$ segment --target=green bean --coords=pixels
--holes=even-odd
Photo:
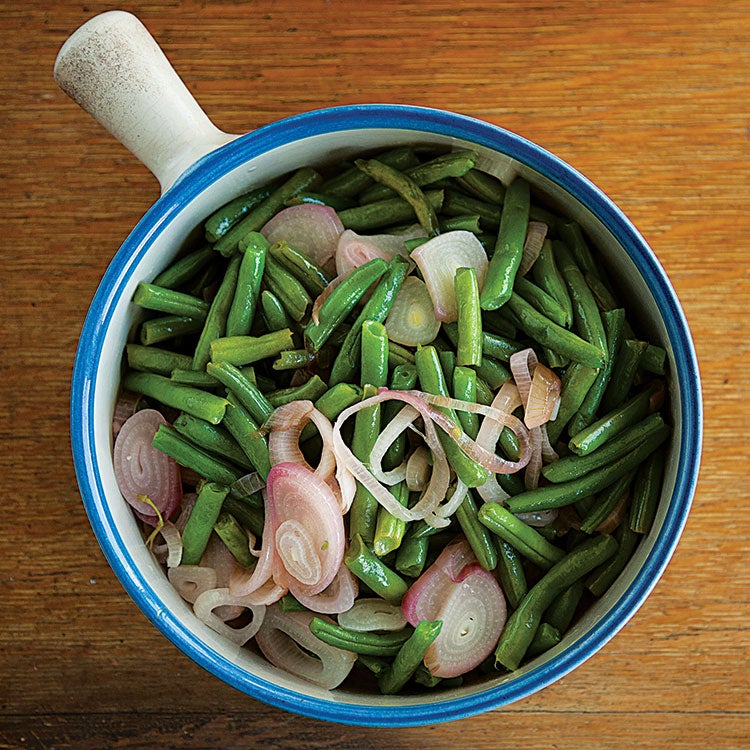
[[[583,277],[582,271],[576,263],[572,254],[564,243],[555,241],[553,247],[558,266],[567,286],[574,309],[574,325],[578,334],[593,345],[603,353],[607,353],[607,341],[601,317],[597,303]]]
[[[263,279],[268,288],[280,301],[291,318],[298,322],[304,318],[308,308],[312,305],[312,300],[305,288],[297,278],[275,259],[273,255],[269,254],[266,260],[265,270]]]
[[[404,536],[407,526],[405,521],[392,515],[386,508],[380,506],[377,512],[377,518],[373,541],[373,551],[375,555],[381,558],[398,548]],[[405,482],[401,482],[390,491],[402,506],[407,506],[410,495],[409,490]]]
[[[373,180],[367,175],[356,167],[352,167],[342,171],[325,181],[320,188],[321,192],[328,193],[340,197],[353,197],[360,193],[373,184]],[[406,169],[419,164],[419,160],[412,147],[398,147],[377,154],[378,160],[397,169]]]
[[[479,199],[498,206],[502,204],[505,198],[506,189],[500,180],[492,175],[475,168],[456,179],[456,183]]]
[[[499,227],[501,214],[501,203],[491,203],[448,189],[444,192],[444,198],[441,208],[441,214],[448,216],[479,215],[480,219],[480,225],[487,231],[495,230]]]
[[[486,482],[489,476],[488,471],[463,453],[456,442],[440,429],[438,435],[449,462],[459,478],[470,488],[476,487]],[[418,349],[415,356],[415,362],[421,387],[426,392],[442,396],[449,396],[445,380],[435,346],[426,346]],[[454,422],[458,423],[457,415],[454,410],[441,407],[435,407],[450,417]]]
[[[273,362],[272,367],[273,371],[280,371],[295,370],[307,367],[316,360],[306,349],[295,349],[293,350],[287,350],[280,352],[278,359]]]
[[[388,339],[385,327],[382,323],[376,321],[368,320],[362,324],[361,339],[361,386],[369,385],[377,387],[387,386],[388,374]]]
[[[313,402],[322,396],[328,389],[326,384],[316,373],[301,385],[273,391],[265,394],[268,400],[274,407],[278,407],[296,400],[309,400]]]
[[[190,367],[192,360],[190,356],[164,349],[136,344],[126,344],[126,358],[128,366],[134,370],[157,373],[163,375],[170,375],[173,369]]]
[[[170,380],[177,384],[185,385],[209,391],[217,389],[220,384],[217,380],[204,371],[198,371],[190,369],[176,368],[171,371]]]
[[[476,383],[476,391],[477,395],[476,402],[487,406],[491,405],[494,398],[494,394],[486,381],[477,374]]]
[[[440,231],[444,233],[452,231],[468,231],[476,235],[481,234],[480,216],[477,214],[472,215],[463,215],[451,217],[438,216]],[[415,246],[407,247],[410,253]],[[426,241],[426,238],[417,238],[421,240]]]
[[[122,387],[127,390],[142,394],[163,404],[186,412],[214,424],[218,424],[223,419],[226,407],[228,403],[225,399],[205,391],[174,383],[168,378],[154,373],[130,371],[123,376],[121,383]]]
[[[620,306],[614,296],[602,281],[596,276],[590,273],[585,273],[584,278],[587,285],[590,289],[599,307],[603,312],[615,309]]]
[[[608,464],[581,477],[565,482],[549,485],[521,493],[508,500],[508,507],[512,513],[527,512],[559,507],[570,504],[583,497],[591,495],[609,486],[623,476],[633,471],[655,450],[666,440],[670,432],[669,426],[664,426],[650,434],[633,450]]]
[[[226,328],[226,336],[250,335],[256,310],[260,299],[260,289],[264,274],[266,257],[269,245],[268,241],[258,233],[251,233],[243,239],[244,247],[239,269],[235,292],[227,317]]]
[[[278,603],[280,611],[285,612],[309,612],[310,610],[302,604],[291,594],[287,593],[281,597]]]
[[[648,343],[646,350],[643,353],[639,362],[640,367],[649,372],[659,375],[665,375],[666,371],[666,359],[667,353],[665,349],[660,346]]]
[[[414,353],[407,348],[390,341],[389,348],[389,364],[392,368],[402,364],[415,364],[415,358]]]
[[[330,388],[314,401],[315,408],[332,422],[347,408],[360,400],[362,396],[362,390],[353,384],[345,383],[338,383]],[[311,423],[304,427],[299,440],[303,442],[314,436],[316,432],[315,426]]]
[[[570,449],[578,455],[587,455],[626,429],[642,419],[649,413],[651,398],[659,391],[660,385],[652,384],[643,391],[635,395],[620,407],[606,414],[598,420],[575,434],[568,444]]]
[[[512,355],[522,350],[523,346],[509,337],[485,331],[483,331],[481,340],[482,344],[482,352],[484,356],[507,363]],[[458,329],[456,323],[443,323],[442,330],[454,346],[458,344]],[[485,313],[484,318],[488,315]]]
[[[498,556],[496,570],[502,588],[512,609],[516,609],[528,591],[528,586],[522,557],[512,545],[498,537],[496,546]]]
[[[404,174],[420,187],[431,185],[447,177],[457,177],[463,175],[473,167],[477,154],[473,151],[456,151],[441,155],[433,159],[402,170]],[[367,203],[392,197],[397,192],[386,184],[382,183],[374,185],[362,192],[359,198],[361,204]]]
[[[479,521],[491,531],[510,544],[521,554],[542,569],[549,569],[564,556],[564,552],[544,538],[540,533],[507,510],[501,504],[494,502],[486,502],[480,508],[478,514]]]
[[[424,620],[417,625],[413,633],[400,649],[392,664],[381,673],[378,679],[379,690],[384,694],[394,694],[400,691],[412,676],[423,660],[427,651],[439,634],[442,627],[442,621],[430,621]]]
[[[139,337],[142,344],[149,346],[175,338],[200,332],[203,327],[203,319],[176,315],[169,315],[143,321],[140,326]]]
[[[553,444],[559,439],[568,424],[578,412],[588,392],[595,382],[598,375],[597,370],[574,361],[566,370],[561,379],[561,389],[560,404],[555,419],[547,424],[547,431],[549,440]]]
[[[477,376],[475,371],[468,367],[457,366],[453,372],[453,394],[454,398],[472,403],[477,403]],[[472,439],[476,439],[479,429],[479,418],[477,414],[465,411],[458,411],[457,414],[459,421],[465,433]]]
[[[530,184],[517,176],[507,188],[501,214],[499,231],[494,251],[488,267],[481,295],[482,308],[492,310],[500,307],[507,302],[511,295],[517,272],[520,265],[529,219],[530,197]]]
[[[573,305],[564,279],[558,268],[553,250],[552,240],[545,238],[540,254],[531,269],[532,278],[537,285],[555,299],[565,312],[565,320],[564,327],[569,328],[573,323]]]
[[[151,282],[156,286],[172,289],[182,286],[207,266],[215,256],[211,247],[203,247],[182,257],[156,276]]]
[[[204,301],[192,295],[170,289],[145,282],[140,282],[136,288],[133,298],[133,302],[142,308],[174,315],[204,320],[208,312],[209,305]]]
[[[378,500],[358,481],[349,513],[349,531],[350,539],[357,535],[369,544],[373,543],[376,528],[379,505]],[[370,457],[381,428],[381,405],[378,403],[361,409],[356,413],[351,448],[354,455],[369,469]],[[364,385],[363,390],[363,401],[377,393],[377,388],[372,385]]]
[[[223,509],[230,514],[247,530],[257,537],[261,537],[263,532],[264,524],[264,514],[262,508],[254,506],[247,502],[230,494],[224,501]]]
[[[496,666],[502,666],[509,670],[517,669],[525,655],[541,623],[544,612],[561,593],[575,582],[614,555],[617,550],[617,543],[613,537],[599,535],[584,542],[554,565],[528,592],[518,607],[509,617],[501,634],[495,652]]]
[[[388,268],[374,289],[345,338],[332,367],[329,381],[332,385],[353,380],[360,363],[360,354],[362,325],[367,319],[381,323],[385,321],[397,294],[409,269],[408,261],[400,256],[396,256],[389,264]]]
[[[426,564],[429,547],[429,537],[414,532],[415,527],[419,528],[416,523],[410,527],[397,551],[394,566],[397,571],[402,574],[416,579],[423,571]]]
[[[482,318],[479,300],[479,289],[475,268],[460,268],[456,271],[454,282],[457,305],[457,341],[456,364],[460,366],[473,365],[480,365],[482,360]]]
[[[334,647],[359,654],[388,657],[397,655],[401,647],[409,638],[414,631],[410,626],[402,630],[386,633],[380,633],[350,630],[339,625],[316,616],[311,621],[309,627],[311,631],[317,638]]]
[[[622,523],[616,533],[616,538],[619,544],[616,554],[599,568],[593,571],[586,581],[586,586],[594,596],[601,597],[612,585],[623,570],[630,559],[641,537],[636,532],[632,531],[627,523]]]
[[[269,332],[273,332],[286,329],[291,329],[293,322],[278,297],[268,290],[263,290],[260,297],[261,309],[264,322]]]
[[[544,617],[545,622],[554,627],[561,633],[565,633],[571,625],[585,588],[583,581],[579,579],[560,594],[555,599],[545,612]]]
[[[597,497],[593,507],[583,516],[580,526],[580,530],[588,534],[593,533],[608,517],[623,499],[623,497],[628,492],[632,479],[632,474],[626,474],[611,485],[603,490]]]
[[[548,481],[556,483],[568,481],[577,478],[614,460],[623,455],[628,453],[642,441],[661,429],[664,425],[664,421],[660,413],[653,413],[628,428],[595,450],[584,455],[571,455],[560,458],[548,464],[542,468],[542,474]]]
[[[604,312],[602,316],[607,342],[607,361],[594,380],[576,414],[572,417],[569,431],[571,435],[575,435],[592,422],[600,406],[605,391],[609,383],[622,338],[625,319],[625,311],[621,308]]]
[[[484,355],[480,364],[474,368],[479,378],[483,379],[490,387],[493,391],[497,391],[501,386],[511,378],[511,372],[499,361],[490,356]]]
[[[388,263],[383,258],[375,258],[353,270],[331,293],[323,303],[318,311],[318,322],[311,320],[305,328],[305,337],[312,351],[317,352],[334,331],[345,319],[370,288],[389,268]]]
[[[305,204],[328,206],[338,211],[357,205],[355,201],[349,198],[332,195],[319,192],[306,191],[296,195],[285,202],[287,206]]]
[[[226,257],[235,253],[239,248],[240,241],[251,232],[257,232],[275,215],[284,207],[287,200],[297,194],[310,188],[320,179],[320,175],[312,168],[305,167],[296,171],[280,185],[274,188],[268,196],[251,210],[222,236],[215,242],[214,249]]]
[[[629,520],[630,529],[640,534],[647,534],[652,527],[660,497],[665,463],[665,455],[663,450],[658,450],[653,453],[639,469],[636,475],[633,487]]]
[[[256,337],[250,336],[238,336],[217,338],[212,341],[210,347],[211,361],[216,362],[227,362],[236,366],[246,365],[270,357],[277,356],[281,351],[294,348],[291,330],[283,329]]]
[[[228,487],[214,482],[206,482],[198,494],[195,504],[186,523],[182,536],[182,565],[198,565],[203,554],[214,526],[218,519],[224,500],[228,493]]]
[[[617,354],[610,380],[602,399],[601,406],[604,411],[608,412],[620,406],[625,400],[632,387],[641,357],[648,346],[645,342],[631,339],[625,339],[622,344]]]
[[[182,412],[174,421],[173,425],[177,432],[200,447],[221,458],[229,461],[242,468],[249,469],[253,466],[234,438],[220,425],[215,425]]]
[[[241,404],[235,393],[230,390],[228,397],[230,403],[224,419],[224,424],[228,430],[240,446],[257,472],[266,480],[271,468],[271,462],[266,438],[259,429],[259,425],[254,421],[247,411]]]
[[[567,312],[555,299],[543,289],[524,277],[516,277],[514,284],[514,291],[527,302],[548,318],[561,327],[566,327],[569,325]]]
[[[480,522],[476,503],[471,493],[467,492],[466,496],[454,514],[479,563],[484,569],[489,571],[494,570],[497,564],[498,553],[494,541],[486,526]]]
[[[558,222],[558,230],[562,239],[572,252],[576,264],[584,274],[590,274],[596,277],[600,277],[600,273],[593,256],[586,242],[579,224],[576,221]]]
[[[417,378],[416,366],[409,364],[395,366],[391,374],[390,385],[391,390],[411,390],[416,386]],[[401,432],[389,446],[383,458],[383,466],[388,470],[392,470],[401,464],[404,458],[407,442],[406,432]],[[383,428],[397,415],[404,405],[396,400],[385,402],[382,406],[381,419]]]
[[[225,334],[227,317],[234,298],[241,258],[235,255],[230,261],[221,284],[211,304],[201,333],[193,354],[192,370],[204,370],[211,357],[211,343]]]
[[[408,588],[406,582],[396,573],[384,564],[382,560],[375,555],[364,542],[361,536],[357,534],[351,540],[343,561],[351,572],[377,595],[395,605],[399,605]]]
[[[375,657],[363,654],[357,654],[357,662],[360,663],[377,677],[387,668],[390,662],[390,659],[382,657]]]
[[[262,424],[270,417],[274,410],[274,406],[260,390],[256,384],[241,370],[228,362],[209,362],[207,366],[207,373],[213,377],[234,393],[239,402],[256,422]]]
[[[286,242],[277,242],[269,249],[273,258],[289,272],[296,277],[310,295],[318,296],[332,280],[329,275],[305,254],[291,247]]]
[[[452,391],[453,387],[453,371],[455,370],[456,362],[456,354],[451,350],[438,350],[438,356],[445,381],[447,391]]]
[[[510,296],[507,305],[516,316],[520,327],[539,344],[568,357],[575,362],[597,369],[603,366],[605,362],[605,351],[581,338],[572,332],[554,323],[515,293]]]
[[[249,540],[247,533],[234,516],[226,512],[221,512],[213,528],[216,533],[238,563],[246,568],[251,568],[255,565],[257,561],[250,551]]]
[[[207,219],[204,226],[206,239],[210,242],[215,242],[229,231],[232,227],[252,210],[270,196],[272,187],[264,186],[247,192],[224,205]]]
[[[340,219],[345,228],[358,232],[365,232],[391,225],[413,221],[417,217],[411,204],[401,197],[383,200],[344,210],[338,213]],[[444,194],[442,190],[426,190],[424,196],[427,204],[434,212],[439,211],[442,205]]]
[[[547,622],[543,622],[538,629],[534,637],[528,647],[526,654],[526,658],[532,658],[550,649],[559,643],[562,637],[562,633],[556,628]]]

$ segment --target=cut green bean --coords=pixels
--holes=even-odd
[[[255,422],[233,392],[229,392],[228,396],[230,403],[224,419],[224,424],[248,458],[256,471],[260,474],[262,478],[266,479],[271,468],[271,464],[267,441],[259,429],[259,425]]]
[[[485,231],[496,231],[500,225],[501,203],[492,203],[463,194],[454,190],[447,189],[444,194],[444,198],[441,208],[441,215],[451,216],[478,215],[480,219],[480,224]]]
[[[309,400],[314,402],[324,394],[328,389],[326,384],[316,373],[304,383],[298,386],[273,391],[265,394],[267,399],[274,407],[278,407],[296,400]]]
[[[183,336],[199,333],[203,327],[203,318],[197,318],[175,315],[169,315],[143,321],[140,327],[139,336],[142,344],[149,346]]]
[[[182,534],[182,544],[183,548],[181,564],[188,565],[198,565],[207,545],[209,538],[218,519],[224,500],[228,493],[228,487],[214,482],[206,482],[198,494],[195,504],[188,519]]]
[[[191,469],[207,480],[229,486],[239,479],[243,474],[243,470],[238,469],[229,463],[210,454],[182,436],[172,427],[168,425],[160,425],[152,441],[154,447],[170,456],[180,465]]]
[[[226,329],[226,336],[250,335],[260,297],[260,289],[264,274],[266,254],[269,246],[268,241],[258,233],[251,233],[243,239],[243,249],[234,296],[227,316]]]
[[[597,370],[574,361],[566,370],[561,379],[561,389],[560,404],[555,419],[547,424],[547,431],[549,440],[553,444],[560,438],[569,422],[577,414],[589,391],[595,382],[598,375]]]
[[[329,275],[305,254],[283,242],[277,242],[270,249],[270,253],[274,259],[288,271],[296,277],[310,295],[318,296],[332,280]]]
[[[537,631],[527,650],[526,654],[527,658],[532,658],[550,649],[559,643],[562,637],[562,633],[556,628],[547,622],[543,622]]]
[[[363,387],[368,384],[377,387],[383,387],[387,385],[388,375],[388,340],[386,328],[382,323],[376,321],[368,320],[362,324],[361,339],[361,376],[360,383]]]
[[[201,333],[193,354],[192,369],[200,371],[205,369],[206,365],[211,359],[211,343],[225,334],[227,317],[234,298],[241,258],[235,255],[230,261],[221,284],[211,304]]]
[[[354,631],[316,616],[311,621],[309,626],[311,631],[317,638],[334,647],[360,654],[387,657],[396,656],[402,646],[409,638],[413,632],[412,628],[408,627],[401,630],[383,634],[363,631]]]
[[[388,269],[388,264],[383,258],[375,258],[353,270],[332,292],[323,303],[318,311],[318,322],[311,320],[305,328],[305,336],[313,352],[317,352],[334,331],[345,319],[370,288]]]
[[[204,371],[198,371],[190,369],[176,368],[171,371],[170,380],[175,383],[205,390],[215,390],[221,385],[217,380]]]
[[[287,206],[305,204],[328,206],[338,211],[353,207],[358,204],[353,199],[312,191],[305,191],[292,197],[285,202]]]
[[[476,487],[486,482],[489,476],[488,470],[478,464],[461,451],[456,442],[440,429],[438,435],[449,462],[459,478],[470,488]],[[434,346],[426,346],[418,349],[415,356],[415,362],[421,387],[425,391],[434,395],[449,396],[449,394],[437,352]],[[435,407],[446,414],[458,425],[458,419],[454,410],[441,407]]]
[[[619,407],[625,400],[632,387],[639,365],[640,360],[647,347],[646,342],[630,339],[625,339],[617,353],[610,380],[602,399],[601,406],[603,410],[607,412]]]
[[[266,358],[277,356],[281,351],[294,348],[291,330],[283,329],[256,337],[250,336],[239,336],[216,338],[211,342],[210,347],[211,361],[216,362],[227,362],[236,366],[240,366],[250,364]]]
[[[630,452],[641,442],[664,427],[664,421],[660,413],[653,413],[625,430],[611,440],[592,452],[584,455],[571,455],[560,458],[542,467],[542,474],[548,481],[556,483],[569,481],[582,476]]]
[[[497,391],[506,382],[511,379],[511,374],[508,368],[499,361],[490,356],[484,355],[480,364],[474,368],[479,378],[483,379],[490,387],[493,391]]]
[[[643,352],[638,365],[648,372],[664,376],[666,372],[666,364],[667,352],[663,347],[649,343],[645,351]]]
[[[373,551],[375,555],[381,558],[397,549],[403,539],[407,526],[405,521],[392,515],[385,507],[379,507],[377,511],[377,520],[373,540]],[[405,482],[401,482],[390,491],[401,505],[407,506],[410,495],[409,490]]]
[[[613,537],[599,535],[586,541],[570,552],[557,563],[531,588],[515,611],[509,617],[501,634],[495,652],[496,666],[502,666],[509,670],[517,669],[524,657],[541,623],[545,611],[565,589],[613,556],[617,550],[617,543]]]
[[[285,206],[287,200],[297,194],[310,188],[318,182],[321,176],[312,168],[305,167],[296,171],[277,187],[261,202],[252,209],[238,222],[219,238],[214,246],[215,250],[227,257],[237,252],[241,240],[251,232],[257,232],[277,213]]]
[[[263,508],[255,506],[239,498],[234,497],[231,493],[225,498],[223,509],[234,517],[241,525],[245,529],[253,534],[258,538],[262,536],[264,525],[264,517]]]
[[[520,351],[524,348],[521,344],[505,336],[483,331],[481,336],[482,354],[487,357],[507,363],[512,355]],[[458,343],[458,328],[456,323],[443,323],[442,330],[446,336],[455,347]]]
[[[593,571],[586,581],[586,586],[594,596],[601,597],[612,585],[630,560],[641,538],[639,534],[631,530],[627,523],[622,523],[615,534],[619,546],[616,554],[598,568]]]
[[[273,254],[267,254],[263,279],[268,288],[280,301],[291,318],[298,322],[304,318],[308,309],[312,304],[312,299],[300,281],[280,263],[274,258]]]
[[[511,544],[501,539],[497,539],[496,545],[498,556],[496,570],[503,590],[512,609],[516,609],[528,591],[528,585],[523,564],[523,558]]]
[[[623,499],[623,496],[627,494],[632,480],[632,474],[626,474],[604,490],[598,495],[592,507],[584,516],[581,521],[580,530],[588,534],[593,533],[608,517]]]
[[[126,344],[126,358],[128,366],[134,370],[157,373],[163,375],[169,375],[174,369],[190,367],[192,360],[190,356],[164,349],[136,344]]]
[[[541,534],[498,503],[494,502],[487,502],[482,505],[478,513],[478,520],[491,531],[510,544],[521,554],[539,567],[545,570],[549,569],[564,556],[564,551],[547,541]]]
[[[262,315],[265,325],[269,332],[274,332],[286,329],[291,329],[293,322],[278,297],[268,290],[262,290],[260,300]]]
[[[542,289],[559,303],[565,312],[565,320],[564,327],[568,328],[572,327],[574,314],[573,305],[565,281],[558,268],[553,249],[552,239],[545,239],[540,254],[531,269],[531,275],[536,285]]]
[[[262,425],[270,417],[274,410],[274,406],[260,390],[256,384],[240,369],[228,362],[209,362],[207,366],[207,373],[233,392],[240,403],[255,421]]]
[[[409,364],[395,366],[391,374],[390,385],[391,390],[411,390],[416,386],[417,378],[416,366]],[[397,436],[388,448],[383,459],[383,465],[386,470],[392,470],[401,464],[405,455],[407,443],[407,435],[405,431]],[[387,401],[382,405],[381,418],[381,425],[383,429],[400,411],[404,407],[403,403],[394,400]]]
[[[257,561],[250,551],[249,538],[246,532],[236,518],[228,512],[221,512],[213,528],[216,533],[238,563],[246,568],[253,568]]]
[[[465,174],[457,178],[456,181],[462,188],[476,197],[491,204],[499,206],[504,202],[506,190],[505,187],[499,179],[492,175],[475,168]]]
[[[556,223],[558,230],[562,239],[571,250],[575,262],[583,274],[590,274],[598,278],[600,273],[593,256],[587,244],[583,234],[581,226],[576,221],[564,221]]]
[[[468,367],[457,366],[453,372],[453,382],[452,386],[454,398],[472,403],[477,403],[477,376],[475,371]],[[479,417],[476,413],[465,411],[458,411],[457,414],[459,421],[464,431],[471,439],[476,439],[479,429]]]
[[[215,425],[182,412],[172,423],[177,432],[200,447],[223,459],[227,460],[238,466],[249,470],[253,466],[234,438],[220,425]]]
[[[400,197],[375,202],[340,211],[338,216],[345,228],[358,232],[366,232],[386,227],[390,225],[401,224],[412,221],[417,217],[411,204]],[[439,211],[443,201],[444,194],[442,190],[429,190],[423,193],[429,207],[434,211]]]
[[[545,622],[556,628],[559,632],[564,633],[568,630],[573,621],[580,601],[583,595],[585,587],[583,581],[578,580],[556,597],[556,598],[545,612],[544,617]]]
[[[642,462],[667,439],[670,433],[669,427],[665,425],[649,435],[631,452],[598,469],[592,471],[586,475],[569,481],[544,486],[518,494],[508,500],[508,508],[513,513],[530,512],[565,506],[583,497],[587,497],[609,486],[626,474],[635,471]]]
[[[450,217],[439,216],[439,226],[442,233],[454,231],[469,231],[476,235],[481,234],[480,218],[478,214],[473,215],[465,215]],[[415,248],[412,246],[407,248],[410,252]]]
[[[424,620],[419,623],[410,637],[402,646],[392,664],[381,673],[378,679],[379,690],[384,694],[394,694],[401,690],[413,675],[417,668],[423,661],[427,651],[439,634],[442,627],[442,621],[430,621]]]
[[[543,289],[527,279],[526,278],[517,276],[514,283],[514,291],[527,302],[534,307],[542,314],[561,327],[566,327],[569,325],[567,311],[557,301]]]
[[[348,383],[338,383],[330,388],[314,401],[315,408],[319,411],[333,423],[344,410],[361,400],[362,391],[359,387]],[[303,428],[300,439],[301,443],[314,436],[317,428],[311,423]]]
[[[206,239],[213,243],[223,236],[235,225],[252,210],[270,196],[272,190],[272,186],[264,186],[245,193],[226,204],[219,209],[206,220],[204,227]]]
[[[483,348],[481,308],[479,302],[479,289],[475,268],[459,268],[456,272],[454,279],[455,292],[457,305],[457,341],[456,364],[460,366],[475,365],[481,365]]]
[[[272,367],[273,371],[279,371],[296,370],[310,366],[316,359],[305,349],[283,350],[279,355],[278,359],[273,362]]]
[[[133,298],[133,302],[142,308],[174,315],[204,320],[207,314],[209,307],[208,303],[192,295],[170,289],[145,282],[140,282],[136,288]]]
[[[481,522],[478,514],[477,505],[471,493],[469,491],[455,513],[456,518],[479,563],[484,569],[489,571],[494,570],[497,564],[498,555],[495,543],[487,527]]]
[[[665,462],[665,455],[663,450],[656,450],[639,469],[636,475],[632,491],[632,496],[629,523],[632,530],[640,534],[648,534],[653,524],[660,498]]]
[[[520,327],[539,344],[568,357],[575,362],[597,369],[604,365],[606,356],[603,350],[553,322],[543,315],[518,295],[513,292],[507,303],[510,309],[516,316]]]
[[[602,312],[618,308],[620,306],[614,296],[605,284],[597,277],[590,273],[585,273],[584,278],[587,285],[590,289],[596,301],[598,306]]]
[[[517,272],[520,265],[529,220],[530,198],[530,184],[517,176],[507,188],[500,218],[500,225],[496,245],[488,267],[481,295],[481,304],[483,309],[492,310],[497,309],[507,302],[511,295]]]
[[[216,257],[211,247],[204,247],[187,254],[179,259],[155,277],[152,282],[156,286],[173,289],[183,286],[204,269]]]
[[[163,404],[186,412],[214,424],[221,422],[224,417],[227,400],[211,393],[172,382],[169,378],[153,373],[130,371],[123,378],[121,384],[124,389],[142,394]]]
[[[377,595],[394,605],[399,605],[408,588],[406,582],[396,573],[384,564],[382,560],[374,554],[359,535],[355,535],[351,540],[343,561],[351,572]]]
[[[606,414],[598,420],[576,433],[568,444],[570,449],[578,455],[587,455],[642,419],[649,413],[651,400],[654,395],[659,391],[661,385],[653,384],[631,398],[620,407]]]

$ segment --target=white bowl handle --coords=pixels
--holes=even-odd
[[[54,69],[55,80],[65,93],[90,114],[138,158],[158,179],[162,192],[166,191],[184,170],[205,154],[238,137],[219,130],[209,119],[182,81],[150,33],[134,15],[123,11],[108,11],[92,18],[71,35],[59,50]]]

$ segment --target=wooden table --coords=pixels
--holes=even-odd
[[[433,106],[473,115],[525,135],[579,168],[621,206],[651,243],[676,287],[694,334],[702,367],[707,422],[702,476],[686,531],[666,574],[632,622],[592,660],[540,694],[480,717],[421,729],[379,730],[341,727],[287,714],[248,698],[203,672],[155,631],[124,593],[97,547],[78,494],[68,439],[68,392],[75,347],[88,304],[113,253],[157,195],[157,185],[148,171],[55,87],[51,70],[57,50],[72,29],[111,3],[0,2],[3,146],[0,150],[2,185],[0,360],[1,593],[0,620],[0,748],[216,747],[331,748],[737,748],[750,746],[748,630],[749,374],[747,322],[750,146],[750,4],[738,0],[677,2],[554,2],[293,0],[244,2],[130,2],[217,125],[238,133],[301,111],[330,105],[382,101]]]

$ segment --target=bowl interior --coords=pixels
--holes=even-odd
[[[700,445],[700,400],[697,368],[689,334],[674,292],[652,252],[618,209],[589,182],[559,160],[521,138],[466,117],[413,108],[371,106],[310,113],[275,124],[238,139],[193,166],[146,214],[114,258],[94,299],[83,330],[74,373],[71,405],[73,450],[83,499],[98,540],[121,582],[147,616],[185,653],[217,676],[241,690],[277,706],[316,717],[356,724],[418,724],[459,718],[514,701],[558,679],[596,651],[625,624],[653,587],[672,553],[687,515],[696,477]],[[123,349],[138,312],[130,300],[138,282],[150,280],[178,254],[186,239],[212,211],[243,192],[300,166],[328,164],[366,150],[416,143],[475,149],[480,153],[479,166],[507,182],[515,173],[525,177],[552,208],[580,223],[613,273],[629,308],[638,311],[637,330],[668,350],[671,418],[674,427],[661,503],[654,527],[611,590],[593,606],[558,646],[510,676],[499,674],[457,689],[418,696],[387,697],[357,690],[324,691],[277,670],[249,649],[239,649],[200,622],[173,588],[145,546],[131,512],[118,491],[112,464],[111,424]]]

